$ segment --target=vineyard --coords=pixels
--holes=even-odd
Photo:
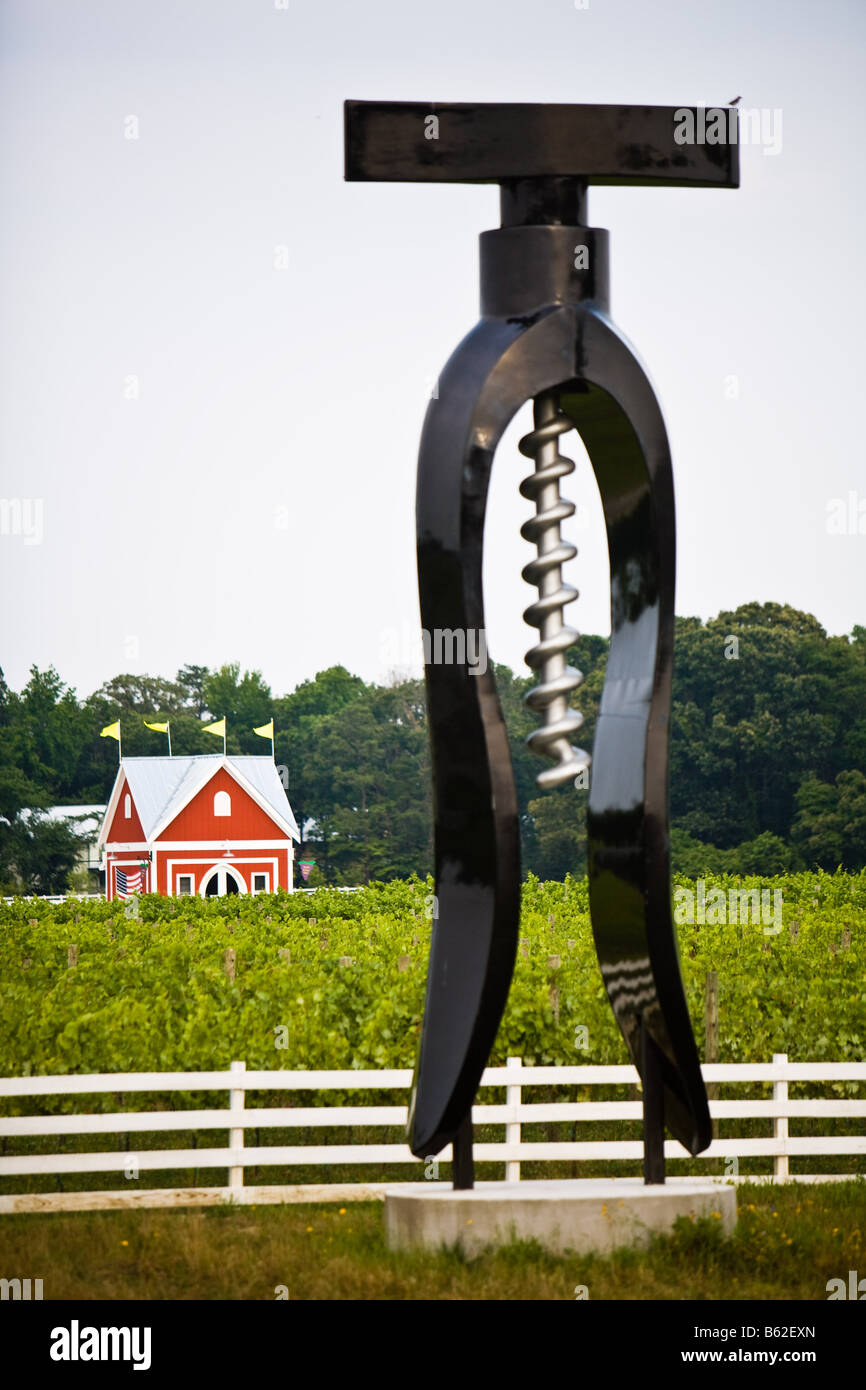
[[[417,879],[373,885],[352,895],[325,889],[315,893],[202,900],[148,897],[128,903],[15,901],[0,908],[0,1067],[4,1075],[218,1069],[242,1058],[249,1068],[315,1069],[412,1067],[421,1017],[433,902],[431,882]],[[763,881],[720,877],[705,891],[758,888],[781,894],[778,924],[678,925],[683,975],[698,1047],[704,1057],[707,977],[717,978],[718,1024],[712,1047],[719,1062],[770,1061],[774,1052],[786,1052],[791,1061],[860,1061],[866,1059],[866,871],[791,875]],[[628,1059],[601,983],[592,940],[585,880],[541,883],[531,878],[524,887],[520,945],[510,998],[491,1057],[491,1065],[517,1054],[530,1064],[622,1063]],[[859,1095],[856,1085],[838,1083],[802,1089],[802,1095]],[[89,1097],[88,1109],[123,1109],[123,1096]],[[200,1094],[175,1098],[178,1107],[206,1104]],[[355,1093],[354,1104],[382,1102],[379,1093]],[[834,1171],[861,1171],[861,1162],[830,1162]],[[42,1102],[48,1114],[70,1103],[59,1096]],[[321,1104],[346,1103],[340,1092],[320,1096]],[[637,1127],[622,1125],[620,1137],[637,1137]],[[253,1103],[285,1104],[276,1093]],[[695,891],[693,882],[677,878],[676,888]]]
[[[239,899],[142,898],[135,917],[123,903],[18,901],[0,907],[0,1072],[6,1074],[219,1068],[240,1056],[251,1067],[355,1068],[412,1066],[422,1008],[432,909],[432,884],[417,880],[370,887],[350,895],[335,891]],[[762,881],[720,878],[711,887],[768,887],[782,894],[782,929],[755,924],[678,926],[682,969],[699,1048],[704,1049],[704,980],[714,970],[719,977],[719,1062],[770,1061],[773,1052],[786,1051],[792,1060],[863,1060],[866,1056],[866,870],[858,875],[801,874]],[[524,887],[521,941],[509,1002],[491,1058],[492,1065],[512,1054],[538,1064],[610,1063],[626,1061],[624,1047],[604,993],[592,942],[585,880],[543,884],[531,879]]]

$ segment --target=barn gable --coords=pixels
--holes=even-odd
[[[99,836],[99,842],[126,843],[140,843],[146,840],[146,836],[127,777],[121,772],[115,788],[106,810]]]
[[[169,841],[271,840],[289,835],[287,828],[275,820],[273,809],[265,810],[232,773],[230,767],[220,766],[176,814],[156,834],[155,838]]]

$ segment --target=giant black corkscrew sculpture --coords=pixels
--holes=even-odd
[[[424,104],[347,101],[345,108],[347,180],[500,183],[502,226],[481,235],[481,320],[451,356],[425,418],[418,465],[417,539],[422,628],[483,632],[482,549],[487,488],[497,442],[520,406],[534,400],[534,429],[519,444],[536,468],[520,489],[537,509],[521,530],[538,552],[522,573],[540,592],[524,616],[540,633],[527,659],[540,678],[527,700],[541,721],[529,744],[551,763],[537,778],[541,788],[572,782],[589,766],[589,755],[571,744],[583,720],[567,701],[582,679],[565,657],[577,634],[564,623],[563,610],[576,593],[562,582],[562,565],[576,553],[560,533],[574,507],[560,496],[560,480],[575,466],[558,452],[561,435],[576,428],[589,456],[602,499],[610,557],[612,629],[606,677],[594,743],[587,819],[590,906],[594,938],[608,997],[643,1085],[645,1181],[664,1182],[664,1126],[694,1155],[712,1138],[707,1099],[681,980],[671,907],[668,808],[669,727],[674,627],[675,521],[670,452],[660,409],[643,367],[608,315],[608,233],[586,225],[587,186],[592,183],[737,188],[738,144],[681,143],[688,109],[611,106]],[[426,677],[434,785],[436,899],[425,1010],[409,1115],[412,1152],[425,1158],[454,1143],[454,1186],[473,1186],[471,1107],[506,1003],[517,947],[520,899],[518,814],[506,732],[491,670],[427,662]],[[653,275],[663,310],[664,274]]]

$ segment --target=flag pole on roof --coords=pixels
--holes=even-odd
[[[272,757],[275,762],[274,737],[274,722],[273,717],[268,723],[253,729],[254,733],[261,737],[270,739],[272,752]]]
[[[226,756],[226,716],[205,726],[203,731],[222,737],[223,741],[223,755]]]
[[[119,719],[113,723],[105,726],[101,731],[100,737],[111,737],[116,739],[118,743],[118,763],[120,764],[122,760],[122,755],[121,732],[120,720]]]
[[[171,758],[170,721],[162,722],[149,722],[145,720],[145,726],[154,731],[166,733],[168,741],[168,754]]]

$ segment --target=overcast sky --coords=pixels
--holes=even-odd
[[[16,689],[32,664],[53,665],[83,696],[121,670],[170,676],[185,662],[260,667],[278,694],[336,662],[374,680],[412,662],[405,640],[418,624],[414,546],[414,487],[418,439],[433,380],[478,315],[478,233],[498,223],[497,188],[343,183],[343,99],[727,104],[781,111],[781,149],[743,148],[740,191],[590,189],[589,223],[611,229],[613,316],[646,362],[663,406],[673,451],[679,532],[677,612],[707,617],[751,599],[784,601],[812,612],[835,634],[865,622],[866,535],[827,533],[832,499],[866,501],[862,432],[865,223],[861,124],[866,52],[866,7],[858,0],[697,0],[477,0],[323,0],[8,0],[0,4],[0,496],[24,508],[6,507],[0,541],[0,664]],[[491,657],[519,669],[533,635],[521,618],[534,593],[519,576],[532,551],[518,531],[530,508],[516,490],[528,464],[516,451],[528,408],[503,438],[494,468],[486,541],[487,626]],[[586,457],[574,434],[564,441],[579,467],[563,489],[580,507],[570,579],[582,592],[570,619],[582,631],[609,632],[607,558],[600,511]]]

